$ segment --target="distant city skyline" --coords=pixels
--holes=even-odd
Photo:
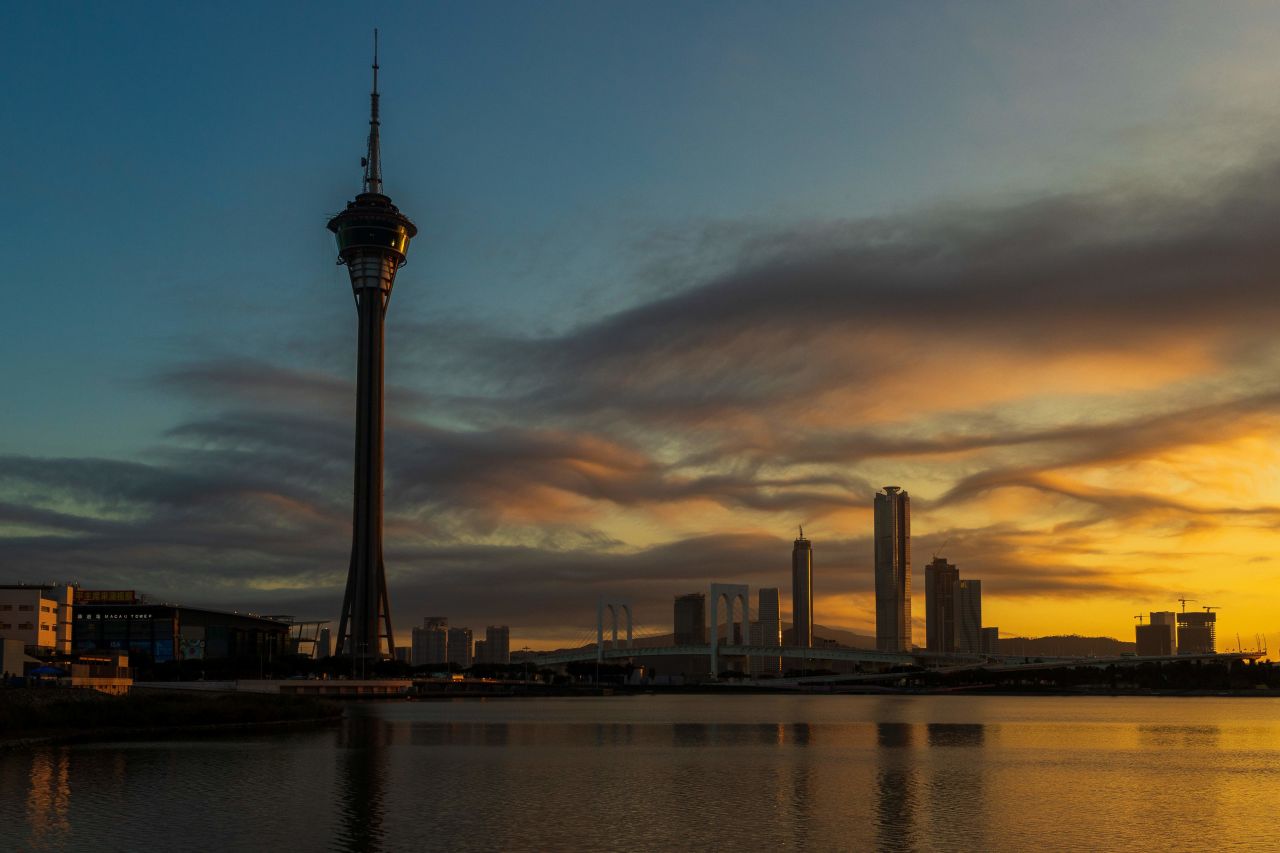
[[[642,621],[667,621],[674,597],[717,577],[780,591],[782,612],[794,609],[787,557],[798,522],[819,545],[813,606],[819,624],[875,633],[872,493],[885,481],[909,485],[916,553],[938,552],[984,579],[983,618],[1010,636],[1079,633],[1131,639],[1133,619],[1185,596],[1220,606],[1219,636],[1276,634],[1280,501],[1280,289],[1273,284],[1279,223],[1280,8],[1171,2],[1100,5],[1087,15],[1062,5],[937,3],[930,7],[814,2],[799,12],[764,3],[693,7],[660,1],[636,7],[575,3],[504,9],[386,3],[371,11],[298,4],[10,9],[4,40],[0,123],[19,154],[0,164],[12,203],[0,234],[14,305],[0,335],[6,427],[0,437],[0,562],[8,579],[145,590],[165,601],[337,621],[350,556],[354,355],[347,279],[323,226],[350,195],[359,168],[370,30],[381,27],[387,167],[396,200],[430,239],[388,319],[385,546],[399,644],[432,612],[477,629],[499,623],[532,648],[568,645],[593,623],[596,587],[632,601]],[[924,644],[923,598],[917,590],[906,636]]]

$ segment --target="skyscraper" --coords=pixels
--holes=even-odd
[[[674,641],[676,645],[702,645],[707,643],[706,622],[706,593],[690,593],[675,597],[673,617]]]
[[[957,647],[957,603],[956,599],[959,580],[959,572],[956,566],[947,562],[944,558],[936,557],[925,568],[926,628],[926,647],[929,652],[943,654],[955,652]]]
[[[496,664],[510,664],[509,626],[487,626],[486,631],[486,662]]]
[[[886,486],[881,493],[877,493],[874,502],[874,524],[876,620],[877,649],[881,651],[910,652],[912,647],[911,627],[910,504],[908,493],[895,486]]]
[[[358,315],[356,438],[352,550],[338,633],[338,651],[364,658],[393,658],[395,649],[383,557],[382,531],[383,509],[383,383],[385,315],[398,269],[405,263],[408,244],[417,232],[416,226],[384,195],[380,161],[377,38],[375,30],[371,115],[362,192],[328,223],[328,229],[335,234],[339,251],[339,263],[347,266]]]
[[[1216,614],[1211,610],[1185,612],[1177,612],[1177,654],[1214,654],[1216,650]]]
[[[760,588],[758,594],[757,621],[751,625],[751,645],[780,646],[782,642],[782,634],[780,614],[780,593],[778,588]],[[775,675],[781,672],[781,657],[752,657],[751,662],[751,673],[755,676],[767,674]]]
[[[465,627],[451,627],[448,631],[448,650],[447,662],[463,669],[470,667],[473,662],[473,652],[472,648],[473,640],[472,629]]]
[[[969,654],[982,654],[982,639],[981,635],[982,619],[981,581],[974,579],[958,580],[956,603],[956,651]]]
[[[448,659],[448,642],[449,636],[448,621],[446,617],[426,617],[421,628],[415,627],[412,632],[412,648],[411,663],[415,666],[444,664]]]
[[[1144,625],[1140,624],[1136,627],[1136,655],[1141,656],[1169,656],[1177,653],[1176,627],[1178,614],[1172,611],[1150,612],[1149,624]]]
[[[803,527],[799,527],[799,537],[793,542],[792,561],[792,571],[793,645],[807,648],[813,646],[813,632],[812,549],[810,541],[803,536]]]

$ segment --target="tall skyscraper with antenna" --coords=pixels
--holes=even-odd
[[[793,645],[803,647],[813,647],[813,637],[812,549],[810,541],[804,537],[803,528],[799,527],[799,537],[793,542],[792,563],[792,599]]]
[[[398,269],[405,264],[408,245],[418,230],[383,191],[380,155],[377,33],[375,29],[370,122],[362,192],[327,224],[336,237],[340,263],[347,267],[358,314],[356,441],[354,484],[353,534],[348,577],[339,624],[338,653],[364,658],[394,658],[395,647],[383,557],[382,527],[383,507],[384,330],[387,308]]]

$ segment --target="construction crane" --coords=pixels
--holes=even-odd
[[[1181,601],[1182,607],[1182,612],[1186,613],[1186,603],[1191,602],[1195,603],[1197,601],[1193,599],[1180,598],[1176,600]]]
[[[931,557],[936,560],[940,552],[944,550],[951,541],[951,537],[946,538],[939,547],[935,549]]]
[[[1139,621],[1139,625],[1143,624],[1143,620],[1146,618],[1144,614],[1140,614],[1132,617]]]
[[[1218,606],[1203,606],[1203,609],[1207,612],[1211,612],[1217,609],[1222,609]]]

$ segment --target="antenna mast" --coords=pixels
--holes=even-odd
[[[374,48],[372,69],[373,73],[373,86],[371,94],[371,113],[367,155],[361,164],[365,166],[364,183],[364,192],[382,194],[382,177],[380,161],[378,69],[378,30],[374,28]]]

